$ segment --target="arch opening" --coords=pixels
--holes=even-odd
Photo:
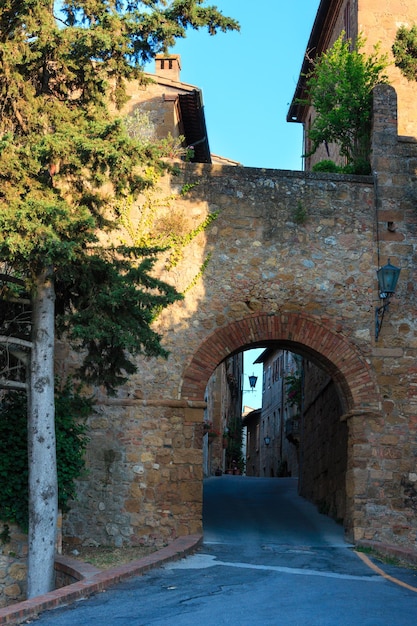
[[[328,324],[301,314],[281,316],[255,316],[232,323],[211,335],[197,351],[185,373],[182,388],[182,397],[197,399],[202,388],[219,366],[226,368],[239,359],[245,349],[262,348],[267,372],[271,372],[281,387],[281,396],[273,398],[264,389],[262,405],[243,419],[246,430],[245,474],[253,476],[268,477],[285,477],[297,475],[299,482],[299,493],[312,502],[323,512],[344,523],[346,530],[351,531],[353,493],[347,496],[346,480],[348,469],[352,464],[347,415],[378,411],[378,392],[365,358],[356,350],[355,346]],[[303,404],[288,414],[288,393],[284,376],[295,372],[302,384]],[[212,451],[217,447],[217,460],[209,475],[219,471],[231,473],[230,460],[220,443],[211,441]],[[300,364],[298,368],[283,369],[282,362],[289,356]],[[212,428],[222,430],[225,423],[223,415]],[[209,402],[206,385],[202,396]]]
[[[242,353],[235,354],[218,366],[209,381],[206,391],[205,424],[208,428],[203,441],[203,476],[230,474],[264,478],[297,478],[299,494],[317,505],[319,510],[342,522],[345,517],[348,424],[341,420],[343,413],[339,390],[328,372],[311,361],[291,351],[283,344],[275,346],[271,343],[261,351],[249,350],[246,354],[259,355],[253,363],[262,366],[262,372],[257,372],[262,392],[252,396],[243,381],[248,378],[247,369],[248,359],[242,359]]]

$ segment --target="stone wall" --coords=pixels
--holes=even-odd
[[[7,524],[8,530],[8,539],[0,544],[0,608],[7,606],[16,602],[23,601],[26,597],[27,555],[27,535],[21,532],[19,528],[12,524]],[[0,529],[5,528],[4,524],[0,521]]]
[[[211,211],[219,212],[213,226],[200,234],[187,251],[187,256],[175,272],[174,282],[180,289],[199,270],[201,262],[210,254],[211,258],[203,277],[181,302],[175,304],[161,314],[156,324],[170,353],[169,359],[140,359],[138,372],[114,400],[100,397],[97,413],[90,421],[91,439],[87,459],[89,474],[80,484],[79,504],[75,504],[66,521],[65,534],[79,538],[82,542],[116,543],[166,542],[175,536],[201,530],[202,466],[201,433],[205,387],[210,376],[219,363],[233,351],[250,346],[255,339],[250,328],[236,341],[231,323],[256,315],[277,316],[304,313],[336,329],[366,355],[370,352],[374,258],[373,242],[374,222],[372,179],[365,178],[321,176],[287,172],[212,166],[186,166],[181,179],[173,180],[174,187],[198,181],[198,185],[181,201],[187,214],[200,218]],[[198,384],[198,390],[187,389],[184,383],[185,370],[201,360],[204,366],[204,372],[188,373],[187,380]],[[200,357],[197,350],[214,334],[222,352],[210,349]],[[297,225],[296,220],[300,207],[307,212],[306,222]],[[314,358],[322,359],[321,348],[312,352]],[[350,404],[350,391],[346,397],[346,405]]]
[[[0,521],[0,528],[2,531],[2,535],[0,543],[0,608],[22,601],[26,599],[27,585],[28,551],[28,535],[20,527],[13,523]],[[69,584],[73,581],[63,565],[61,568],[56,562],[55,566],[56,574],[56,588]],[[57,523],[56,546],[56,555],[62,554],[62,514],[59,512]]]
[[[396,295],[389,307],[378,341],[374,343],[372,351],[372,366],[378,378],[380,387],[382,411],[365,421],[354,415],[349,421],[349,438],[347,487],[355,492],[353,512],[357,537],[416,549],[417,421],[416,360],[417,356],[416,323],[417,316],[415,279],[417,222],[416,218],[417,192],[415,173],[417,169],[417,141],[397,136],[396,95],[392,88],[380,86],[374,90],[374,120],[373,167],[376,178],[376,206],[377,216],[376,247],[381,266],[390,258],[392,263],[402,268]],[[369,523],[372,518],[374,527]]]
[[[338,520],[343,521],[345,515],[346,497],[346,487],[345,482],[347,458],[347,439],[348,433],[346,423],[341,421],[342,412],[338,396],[332,379],[322,370],[309,363],[305,363],[304,374],[304,407],[301,426],[300,465],[300,494],[310,501],[316,504],[321,512],[329,515]]]
[[[397,138],[395,93],[388,86],[376,89],[373,157],[375,177],[353,177],[221,166],[185,165],[179,177],[166,181],[161,193],[179,190],[183,184],[198,184],[171,204],[170,211],[180,210],[195,224],[210,212],[218,213],[209,230],[201,231],[169,278],[180,290],[188,286],[209,254],[211,258],[201,278],[185,293],[185,299],[162,312],[155,324],[170,355],[168,359],[138,359],[138,371],[113,400],[98,392],[97,414],[91,418],[91,441],[88,452],[89,475],[80,483],[79,500],[66,518],[65,534],[79,541],[120,545],[124,543],[163,543],[177,536],[202,530],[202,427],[206,384],[216,367],[228,356],[248,347],[273,345],[296,352],[321,367],[332,380],[340,399],[340,410],[348,428],[345,515],[345,526],[350,537],[416,547],[417,524],[415,510],[417,441],[416,342],[416,294],[413,280],[417,239],[416,190],[417,144]],[[375,269],[389,259],[402,268],[398,292],[392,300],[377,342],[374,336],[375,309],[379,304]]]

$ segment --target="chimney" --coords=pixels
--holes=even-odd
[[[156,75],[165,78],[178,82],[180,81],[180,72],[181,68],[180,61],[180,55],[168,55],[158,54],[155,58],[155,71]]]

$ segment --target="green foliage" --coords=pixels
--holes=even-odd
[[[199,181],[192,183],[185,183],[182,187],[180,192],[182,196],[186,196],[187,193],[199,185]]]
[[[132,113],[124,118],[126,129],[130,137],[146,145],[154,140],[156,136],[156,130],[155,125],[151,119],[149,111],[144,111],[138,106]]]
[[[68,501],[76,499],[76,489],[75,480],[81,476],[85,470],[84,454],[88,441],[88,429],[86,421],[93,412],[93,403],[91,399],[82,395],[80,388],[73,388],[71,380],[67,380],[63,387],[57,391],[55,399],[56,444],[57,450],[58,482],[58,500],[60,508],[65,511],[68,507]]]
[[[126,380],[126,375],[137,371],[130,357],[141,352],[150,356],[167,355],[160,343],[160,336],[149,327],[160,310],[181,297],[174,288],[150,275],[154,260],[149,256],[152,250],[148,249],[147,256],[141,259],[139,249],[119,246],[115,248],[100,249],[99,254],[89,255],[82,266],[69,264],[56,282],[57,304],[57,328],[60,334],[64,334],[76,350],[85,353],[82,365],[78,371],[82,379],[88,383],[103,383],[110,394]]]
[[[4,544],[3,545],[9,542],[10,540],[10,529],[8,525],[7,524],[3,524],[3,529],[0,533],[0,544]]]
[[[337,165],[334,161],[325,159],[313,165],[312,170],[314,172],[341,173],[344,174],[369,175],[370,171],[370,165],[369,160],[365,159],[358,158],[355,162],[342,166]]]
[[[302,102],[313,106],[317,114],[308,133],[313,145],[309,155],[313,154],[322,143],[337,143],[341,156],[345,158],[349,173],[365,174],[370,172],[370,142],[372,115],[372,89],[379,83],[388,82],[384,71],[387,66],[387,55],[379,55],[379,46],[374,46],[374,52],[368,56],[361,52],[365,40],[360,36],[353,47],[343,32],[332,47],[313,62],[313,68],[306,78],[308,99]]]
[[[189,148],[183,148],[184,136],[173,137],[170,132],[165,138],[157,138],[155,125],[152,120],[149,111],[144,111],[138,106],[134,111],[123,119],[129,137],[136,140],[145,148],[152,143],[157,146],[161,153],[170,158],[181,158],[188,162],[194,155],[194,151]]]
[[[313,165],[312,170],[314,172],[338,173],[342,172],[342,168],[339,166],[333,161],[329,159],[325,159]]]
[[[230,417],[228,421],[228,436],[226,452],[226,467],[230,469],[236,462],[236,466],[243,474],[245,467],[245,462],[242,450],[242,439],[243,425],[241,416]]]
[[[116,249],[108,243],[120,225],[119,204],[153,186],[160,174],[169,168],[164,157],[171,155],[172,141],[156,142],[145,132],[130,136],[125,122],[116,113],[127,100],[126,83],[132,80],[145,81],[142,64],[174,45],[176,39],[185,37],[187,28],[207,28],[210,33],[238,29],[238,24],[201,0],[147,0],[142,2],[97,0],[63,0],[60,15],[54,16],[54,3],[49,0],[8,0],[0,6],[0,259],[12,266],[14,274],[25,278],[27,293],[33,292],[36,279],[46,267],[53,268],[53,281],[56,288],[59,331],[63,331],[86,358],[79,372],[89,382],[105,385],[110,393],[136,368],[130,356],[140,353],[165,356],[159,337],[149,327],[157,312],[181,296],[170,285],[152,278],[152,268],[162,246],[120,246]]]
[[[177,198],[176,194],[159,197],[151,188],[144,193],[145,200],[140,208],[139,219],[137,213],[133,213],[134,219],[132,219],[133,199],[128,199],[120,208],[121,221],[128,236],[129,242],[134,246],[141,248],[153,248],[165,251],[166,256],[165,269],[169,271],[179,263],[183,256],[185,247],[191,243],[198,234],[205,231],[218,216],[218,212],[211,213],[196,226],[192,226],[188,216],[183,209],[174,207],[173,203]],[[183,184],[179,195],[184,196],[200,184],[196,182]],[[208,262],[208,257],[198,272],[199,277]],[[195,284],[196,276],[192,283]]]
[[[395,59],[395,64],[401,71],[404,76],[410,81],[417,81],[417,25],[415,24],[409,28],[402,26],[398,29],[394,43],[392,47],[392,51]]]
[[[294,208],[293,219],[295,223],[300,225],[305,223],[307,219],[308,215],[307,211],[305,207],[302,203],[301,201],[298,201],[295,210]]]
[[[28,467],[27,444],[27,405],[25,395],[15,392],[8,392],[0,402],[0,518],[4,521],[15,522],[23,528],[27,529],[28,513]],[[88,441],[85,420],[93,411],[91,400],[81,395],[78,390],[73,388],[69,380],[63,387],[56,392],[55,413],[56,424],[59,506],[65,511],[69,500],[76,497],[75,481],[84,471],[84,451]]]
[[[295,407],[297,412],[300,413],[302,404],[302,378],[301,374],[290,374],[285,377],[285,382],[287,394],[287,404],[291,407]]]
[[[28,505],[28,483],[27,436],[27,427],[26,404],[24,396],[17,393],[10,393],[0,402],[0,489],[1,493],[0,506],[0,518],[5,521],[15,522],[24,528],[27,528]]]
[[[201,265],[199,270],[190,283],[185,289],[184,292],[185,293],[191,289],[196,285],[198,281],[203,275],[210,261],[211,257],[211,253],[209,253],[206,257]]]

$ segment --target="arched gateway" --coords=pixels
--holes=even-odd
[[[347,447],[344,524],[353,540],[376,541],[417,551],[417,367],[417,292],[415,285],[417,215],[415,210],[417,143],[397,137],[395,122],[395,92],[385,85],[375,90],[373,169],[378,176],[357,177],[209,165],[185,165],[180,175],[168,181],[169,219],[188,223],[198,234],[170,276],[186,297],[163,311],[154,324],[170,354],[168,360],[138,358],[138,370],[114,399],[100,395],[96,414],[90,419],[89,474],[80,483],[79,498],[65,519],[64,535],[107,544],[159,543],[202,530],[203,434],[204,392],[210,375],[226,357],[249,347],[276,345],[300,354],[327,371],[337,388]],[[375,310],[380,304],[375,271],[389,260],[402,269],[396,297],[392,299],[379,336],[375,339]],[[198,226],[210,215],[216,217],[206,231]]]
[[[204,407],[204,396],[207,383],[215,368],[225,359],[235,353],[251,347],[273,345],[298,353],[321,367],[332,379],[338,390],[343,412],[341,419],[348,423],[348,454],[346,478],[345,529],[351,538],[355,537],[354,519],[354,497],[365,497],[359,490],[367,483],[360,476],[360,468],[363,463],[360,452],[356,451],[355,438],[363,423],[367,420],[381,417],[378,387],[371,368],[357,350],[334,326],[330,321],[312,317],[302,313],[289,312],[276,315],[272,314],[260,313],[230,323],[212,333],[199,347],[185,370],[181,390],[181,397],[184,402],[191,401],[196,408],[199,400]],[[203,415],[201,408],[201,420]]]

